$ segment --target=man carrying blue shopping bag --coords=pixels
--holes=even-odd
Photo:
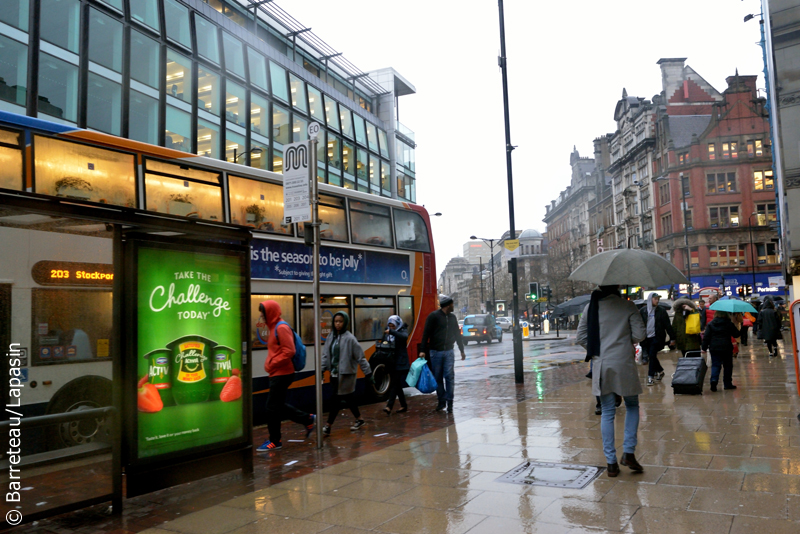
[[[453,412],[454,386],[454,355],[453,344],[457,343],[460,351],[462,360],[466,359],[462,338],[457,319],[453,314],[454,302],[452,298],[446,295],[440,295],[439,299],[440,309],[431,313],[427,318],[425,323],[419,357],[424,358],[428,353],[431,368],[437,385],[438,404],[435,411],[443,411],[446,406],[448,414]]]

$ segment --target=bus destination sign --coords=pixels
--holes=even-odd
[[[32,269],[32,277],[38,285],[108,287],[113,286],[113,265],[109,264],[71,262],[43,260],[36,263]]]

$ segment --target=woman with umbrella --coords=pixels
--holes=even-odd
[[[777,340],[782,338],[781,333],[781,319],[776,310],[772,299],[766,299],[761,310],[758,315],[757,322],[761,337],[763,338],[767,345],[770,357],[777,357],[778,353]]]
[[[731,320],[731,314],[738,314],[755,311],[749,303],[733,299],[727,300],[718,300],[709,308],[715,312],[714,319],[706,325],[702,341],[702,350],[705,354],[710,349],[712,362],[712,369],[710,381],[712,391],[716,391],[721,368],[723,372],[723,381],[724,389],[737,389],[732,383],[733,339],[740,337],[741,332]]]

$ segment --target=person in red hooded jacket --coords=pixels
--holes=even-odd
[[[278,324],[281,319],[281,309],[278,303],[274,301],[268,300],[259,304],[259,311],[262,319],[268,327],[269,335],[267,342],[268,354],[265,364],[265,370],[269,375],[269,386],[270,390],[266,405],[269,439],[256,449],[259,452],[275,451],[282,448],[281,435],[281,423],[284,418],[304,426],[307,440],[314,428],[316,416],[302,411],[286,403],[287,392],[294,379],[295,370],[292,361],[295,351],[295,340],[293,330],[286,324]]]

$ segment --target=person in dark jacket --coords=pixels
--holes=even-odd
[[[704,330],[707,323],[707,319],[706,308],[704,299],[698,299],[697,309],[700,314],[700,321],[701,331]]]
[[[771,299],[767,299],[764,303],[761,310],[758,315],[757,319],[758,329],[762,338],[766,342],[770,357],[778,357],[777,340],[782,338],[781,333],[781,319],[777,311],[775,310],[774,303]]]
[[[705,313],[700,313],[696,305],[690,300],[686,298],[680,298],[673,303],[674,317],[673,316],[672,326],[676,336],[676,343],[677,347],[681,352],[684,357],[688,351],[696,351],[700,349],[701,337],[699,333],[695,334],[687,334],[686,330],[687,324],[687,320],[690,315],[699,315],[701,326]]]
[[[732,383],[733,343],[732,338],[738,338],[741,333],[732,322],[728,313],[723,311],[716,311],[713,320],[707,324],[702,340],[702,352],[711,351],[712,369],[710,383],[711,391],[716,391],[721,368],[724,368],[723,381],[724,389],[737,389]]]
[[[430,366],[437,383],[437,391],[438,403],[435,411],[442,411],[446,406],[448,414],[453,412],[454,388],[454,357],[453,344],[457,343],[460,351],[462,360],[466,359],[461,332],[456,318],[453,313],[454,305],[453,299],[446,295],[440,295],[439,299],[440,309],[429,314],[425,323],[419,356],[424,358],[428,353]]]
[[[407,404],[403,389],[408,371],[410,366],[407,348],[408,336],[408,331],[407,327],[399,316],[393,314],[387,321],[387,327],[385,331],[383,340],[388,341],[394,348],[394,359],[389,361],[390,385],[386,407],[382,410],[386,413],[390,414],[394,404],[395,398],[399,399],[400,407],[396,413],[402,413],[407,411]]]
[[[647,385],[652,387],[656,381],[661,381],[664,375],[664,370],[658,359],[658,352],[664,348],[667,334],[671,341],[676,339],[667,311],[658,305],[661,296],[654,292],[649,295],[646,306],[642,307],[640,313],[646,327],[646,333],[647,337],[642,343],[643,354],[648,357],[649,363]]]

